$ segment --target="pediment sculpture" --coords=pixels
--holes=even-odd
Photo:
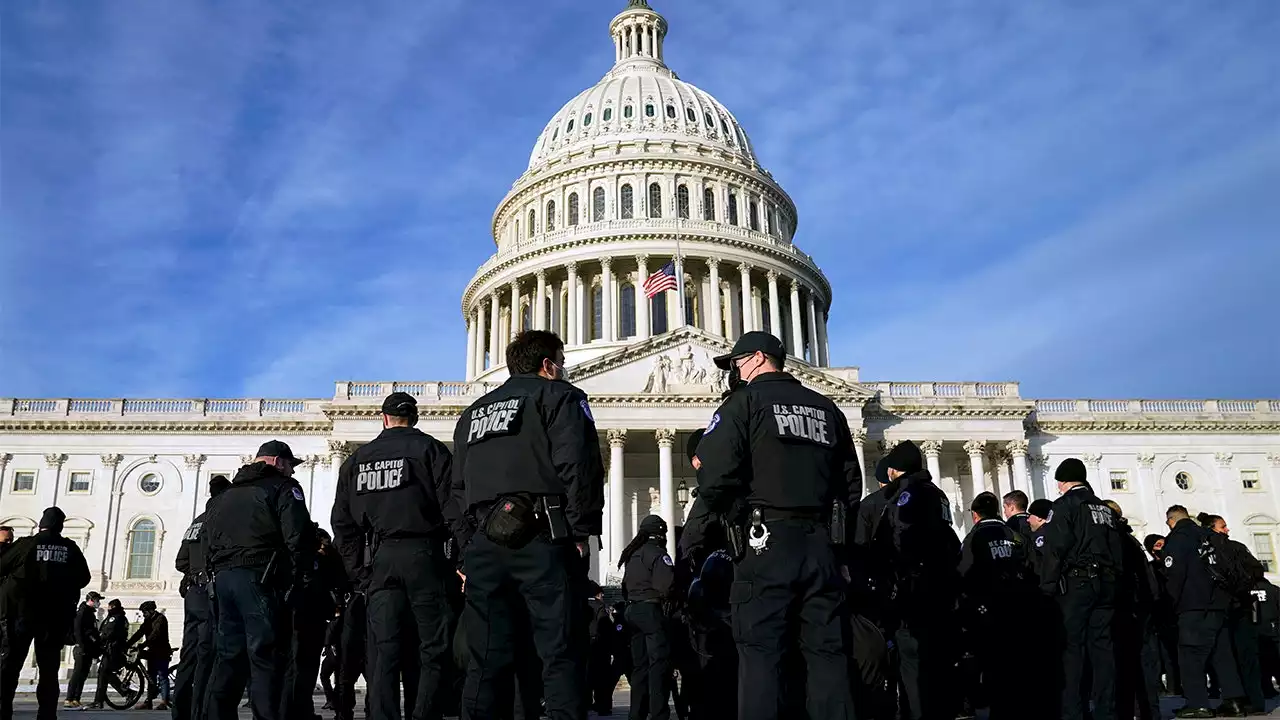
[[[653,360],[653,367],[648,376],[643,392],[657,394],[719,394],[727,388],[727,374],[716,367],[709,353],[705,351],[700,352],[701,357],[696,357],[692,347],[686,345],[679,349],[658,355]]]

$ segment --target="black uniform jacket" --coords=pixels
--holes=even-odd
[[[564,497],[566,516],[573,536],[579,540],[602,534],[604,471],[597,430],[585,393],[568,383],[535,375],[515,375],[470,406],[461,416],[455,430],[452,495],[468,526],[462,534],[455,530],[460,540],[474,530],[477,523],[476,507],[490,505],[500,496],[519,494]]]
[[[11,617],[23,617],[31,626],[55,632],[65,632],[71,629],[81,589],[90,582],[90,573],[86,561],[77,543],[56,533],[46,530],[15,542],[12,548],[0,558],[0,577],[5,578],[3,602],[6,614]]]
[[[145,619],[133,636],[129,638],[128,644],[133,645],[140,639],[145,638],[140,656],[145,659],[161,659],[171,657],[172,649],[169,639],[167,619],[164,614],[157,612]]]
[[[697,448],[702,467],[699,476],[699,494],[714,512],[726,512],[736,498],[745,498],[750,506],[827,513],[836,501],[847,509],[859,499],[862,487],[862,474],[845,414],[828,398],[807,388],[787,372],[770,372],[758,376],[742,390],[731,394],[714,414]]]
[[[206,571],[206,564],[202,546],[202,529],[208,515],[208,507],[213,501],[212,497],[206,504],[206,511],[197,516],[184,533],[177,555],[174,568],[188,579],[193,580]]]
[[[1163,551],[1168,593],[1176,612],[1216,610],[1226,611],[1230,606],[1230,598],[1228,592],[1214,583],[1200,555],[1201,540],[1206,540],[1210,531],[1202,528],[1189,518],[1184,518],[1177,523],[1167,537]]]
[[[964,539],[958,568],[961,578],[962,593],[971,598],[981,598],[1015,589],[1023,583],[1027,569],[1027,546],[1022,537],[1011,527],[996,517],[978,522]]]
[[[1021,536],[1026,544],[1029,545],[1033,542],[1033,534],[1029,522],[1030,513],[1022,512],[1009,517],[1007,523],[1015,532]]]
[[[1072,488],[1053,502],[1047,524],[1040,577],[1041,589],[1050,594],[1058,594],[1060,581],[1075,571],[1084,570],[1094,571],[1113,580],[1119,579],[1123,566],[1123,540],[1119,517],[1096,497],[1091,489],[1082,484]]]
[[[298,483],[264,462],[241,467],[230,486],[209,504],[201,533],[204,556],[210,574],[237,567],[265,568],[276,555],[278,577],[298,576],[310,570],[317,543],[315,530]]]
[[[366,544],[371,533],[381,539],[415,538],[448,538],[451,527],[460,524],[460,514],[456,512],[449,493],[453,456],[445,445],[431,436],[411,427],[392,427],[383,430],[378,437],[354,452],[341,466],[330,520],[334,533],[334,543],[349,575],[359,577],[365,563]]]
[[[628,601],[635,602],[650,600],[665,600],[670,596],[675,579],[674,564],[661,541],[650,539],[632,554],[625,565],[623,583],[623,595]]]
[[[1259,635],[1270,639],[1274,642],[1276,638],[1280,638],[1280,588],[1264,579],[1256,583],[1253,593],[1258,606],[1257,619],[1256,624]]]
[[[118,666],[124,659],[129,637],[128,630],[128,620],[122,608],[113,612],[109,609],[107,614],[99,628],[99,634],[102,656],[109,666]]]
[[[85,603],[81,603],[77,610],[74,627],[74,637],[76,644],[91,656],[95,655],[99,652],[100,646],[96,609]]]

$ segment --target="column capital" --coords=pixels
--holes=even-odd
[[[1006,444],[1006,449],[1012,457],[1026,456],[1029,449],[1029,441],[1024,439],[1014,440]]]
[[[1029,459],[1033,465],[1034,465],[1046,470],[1050,463],[1050,456],[1046,454],[1034,454],[1029,455]]]
[[[777,271],[773,269],[769,269],[766,274],[767,280],[771,283],[776,283],[780,275]]]
[[[570,275],[576,275],[578,263],[577,261],[570,261],[565,264],[565,266]]]
[[[922,451],[927,458],[935,458],[939,457],[943,444],[941,440],[932,439],[923,441],[920,447]]]
[[[1081,460],[1090,468],[1096,471],[1097,470],[1101,460],[1101,455],[1097,453],[1086,453],[1081,455]]]
[[[900,439],[883,438],[879,443],[881,449],[885,454],[890,452],[903,441]]]
[[[1218,452],[1214,455],[1216,463],[1221,467],[1228,468],[1231,466],[1233,459],[1233,453],[1227,452]]]
[[[1280,453],[1270,453],[1266,456],[1272,467],[1280,468]],[[4,464],[0,462],[0,467]]]
[[[676,435],[675,429],[667,428],[660,428],[655,431],[655,438],[659,446],[669,448],[673,446]]]
[[[964,444],[964,451],[970,456],[981,456],[985,449],[987,441],[980,439],[971,439]]]
[[[864,427],[858,427],[853,429],[852,430],[852,437],[855,443],[861,444],[866,442],[868,438],[868,430]]]
[[[45,454],[44,458],[49,468],[60,468],[65,463],[68,458],[66,454],[55,453]]]
[[[627,429],[607,429],[607,437],[608,443],[611,448],[620,447],[625,447],[627,436]]]
[[[328,454],[334,458],[337,462],[343,462],[351,454],[352,450],[349,442],[338,440],[327,440]]]
[[[993,446],[988,449],[988,456],[994,465],[1002,465],[1011,458],[1011,454],[1004,448],[999,446]]]
[[[545,268],[539,268],[534,272],[535,278],[539,281],[545,282],[547,273]]]
[[[600,258],[600,262],[603,270],[607,272],[610,270],[613,260],[614,259],[610,256],[607,255]]]
[[[5,468],[10,460],[12,460],[12,454],[8,453],[0,453],[0,473]]]
[[[719,257],[715,256],[706,256],[704,260],[709,270],[717,270],[722,261]]]
[[[204,464],[207,458],[204,454],[189,454],[184,456],[184,462],[187,469],[197,470]]]
[[[1155,453],[1147,451],[1142,451],[1137,454],[1137,459],[1140,466],[1147,468],[1152,468],[1155,461]]]
[[[255,459],[253,455],[240,455],[239,460],[241,466],[245,466],[249,465],[253,463]]]
[[[119,465],[123,458],[122,454],[100,454],[100,460],[104,467],[114,469]],[[0,462],[1,466],[4,462]]]
[[[648,254],[639,254],[635,256],[638,264],[645,265],[647,264],[650,257]]]
[[[512,279],[509,284],[512,289],[518,292],[521,286],[521,279],[517,277]]]
[[[749,273],[753,268],[753,266],[747,263],[743,262],[738,264],[738,270],[742,273]]]

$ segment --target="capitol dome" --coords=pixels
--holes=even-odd
[[[826,316],[831,300],[831,286],[812,259],[793,244],[799,216],[791,199],[760,164],[748,136],[732,113],[710,94],[680,79],[664,62],[667,21],[644,0],[633,0],[608,24],[616,61],[598,83],[575,96],[553,116],[535,141],[528,166],[495,210],[491,228],[496,249],[465,289],[461,305],[468,329],[467,379],[499,381],[505,376],[505,346],[522,329],[545,328],[564,338],[569,365],[581,363],[688,325],[730,342],[743,332],[762,328],[782,338],[795,362],[827,366]]]

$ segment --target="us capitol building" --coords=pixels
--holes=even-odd
[[[338,381],[329,397],[304,399],[134,399],[0,398],[0,523],[14,526],[19,536],[32,532],[43,508],[56,503],[69,515],[65,532],[83,547],[93,573],[91,587],[132,607],[152,597],[174,617],[182,612],[174,563],[182,533],[205,503],[212,476],[233,474],[267,438],[285,439],[305,462],[296,472],[316,520],[327,527],[340,462],[356,447],[380,433],[380,401],[392,391],[407,391],[420,399],[420,429],[448,441],[461,410],[507,377],[503,350],[515,331],[529,327],[552,329],[564,337],[571,379],[590,394],[607,468],[605,535],[592,563],[597,579],[616,582],[616,558],[644,515],[656,513],[679,526],[697,479],[683,452],[689,432],[707,425],[725,381],[710,361],[744,331],[763,328],[782,338],[792,353],[786,364],[803,383],[834,399],[848,416],[868,482],[877,459],[900,440],[915,440],[966,531],[969,500],[984,490],[1054,498],[1053,470],[1067,456],[1084,459],[1097,492],[1120,503],[1138,535],[1164,531],[1163,512],[1171,503],[1222,514],[1239,538],[1274,571],[1280,500],[1280,399],[1027,399],[1016,382],[900,382],[862,379],[857,368],[832,364],[826,331],[834,290],[814,260],[797,245],[798,208],[758,159],[755,148],[733,114],[710,94],[682,80],[663,62],[668,23],[643,0],[634,0],[608,25],[617,60],[600,81],[565,104],[535,140],[527,169],[497,206],[491,228],[496,249],[463,291],[460,310],[468,332],[464,381]],[[677,288],[646,300],[645,280],[670,264]]]

